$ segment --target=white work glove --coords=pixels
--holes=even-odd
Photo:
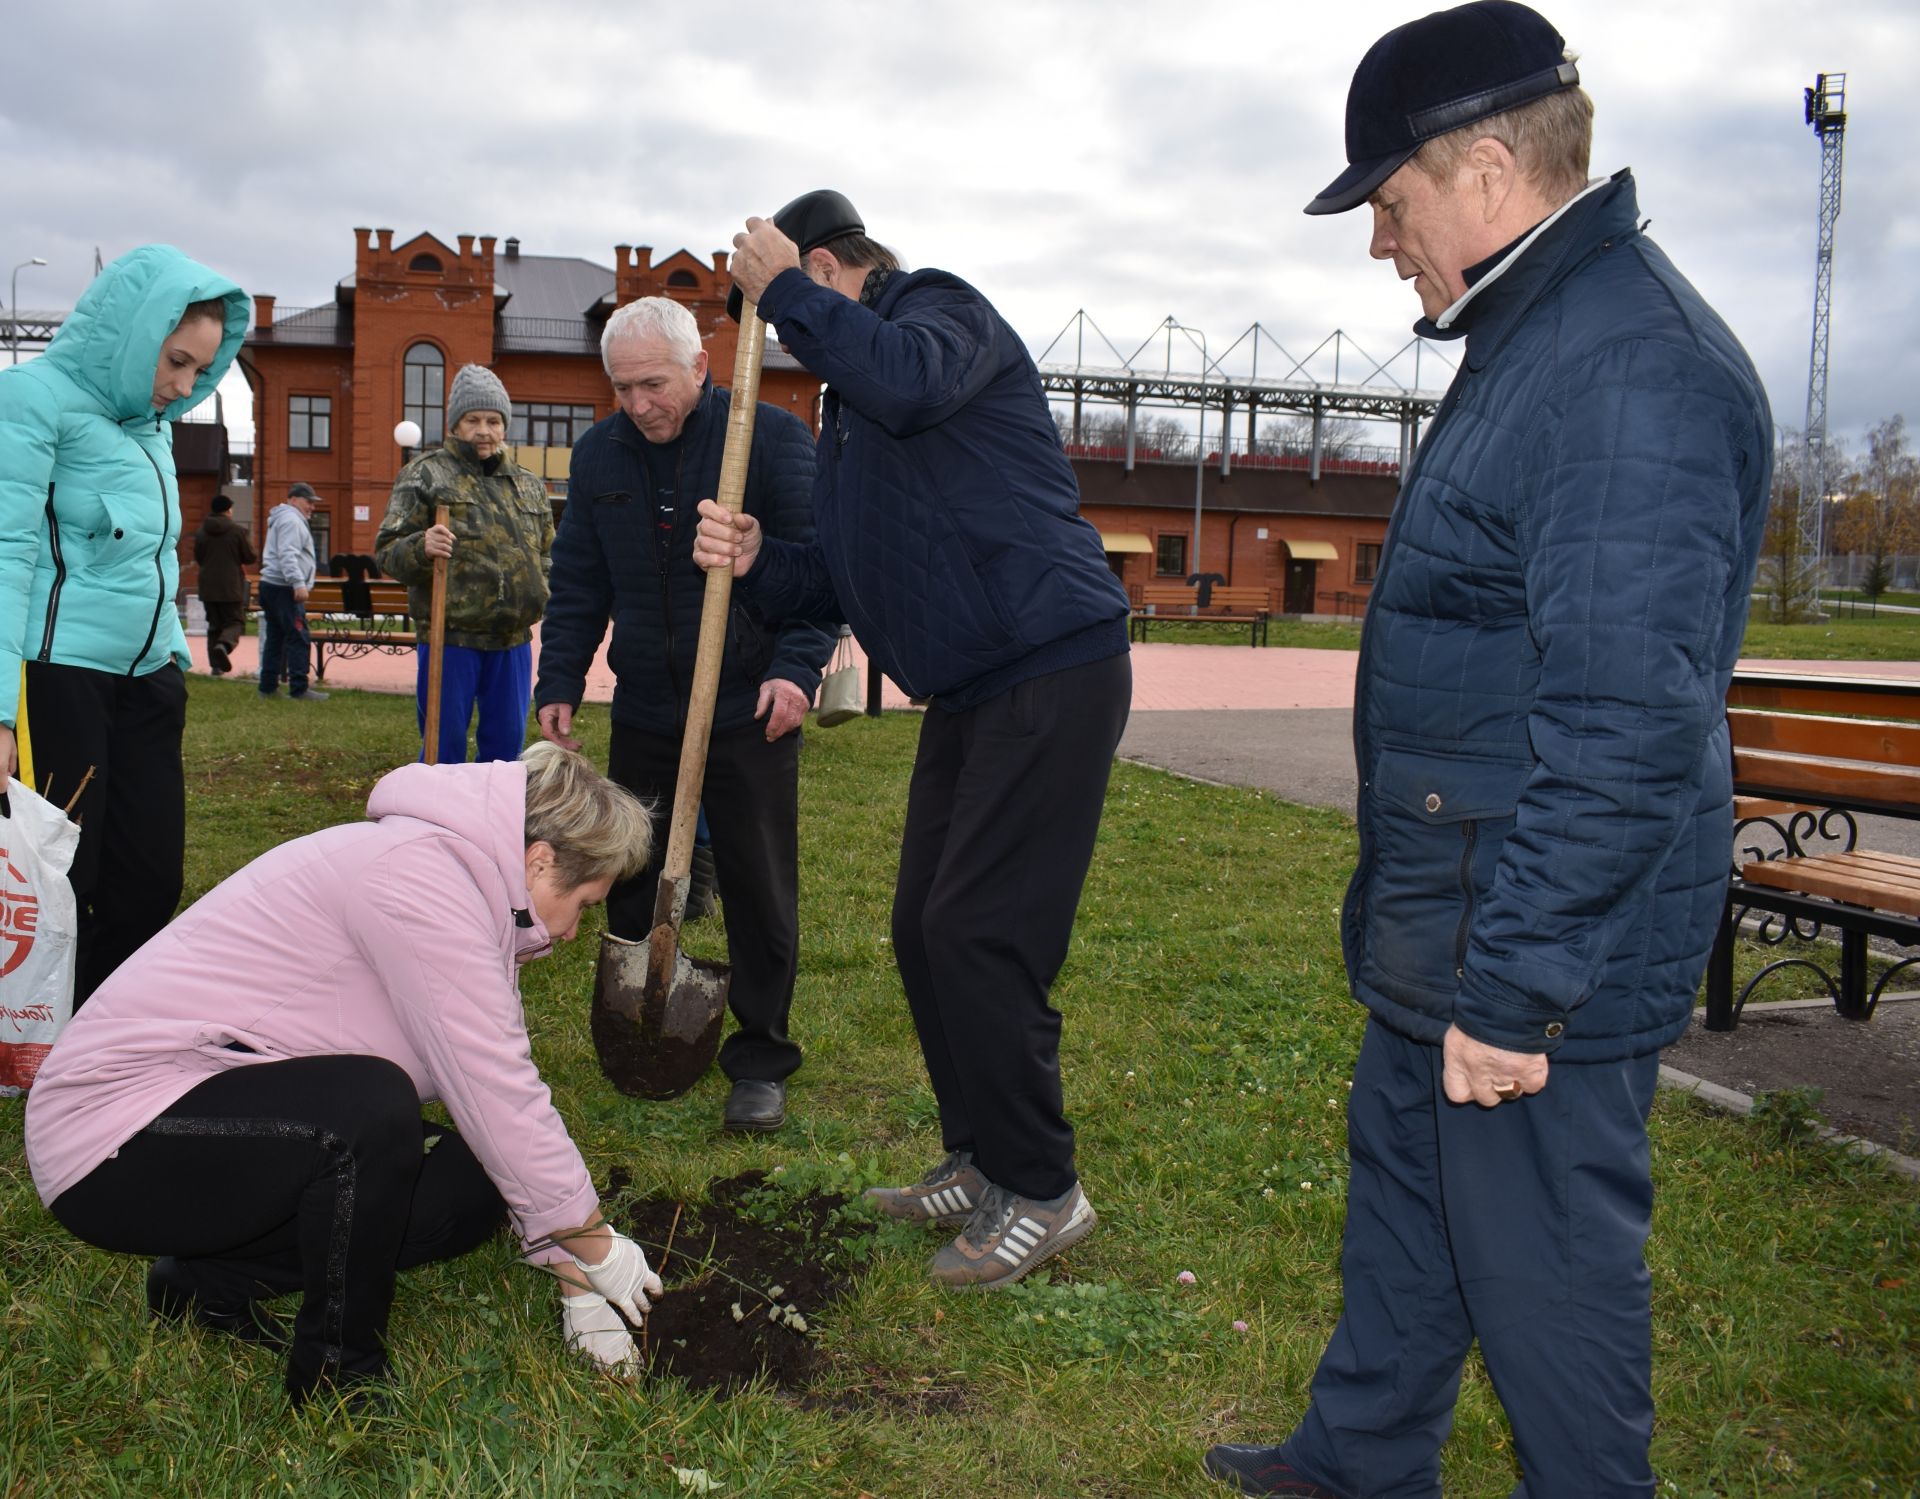
[[[609,1373],[624,1377],[631,1377],[638,1369],[638,1353],[632,1337],[619,1315],[603,1296],[590,1292],[562,1297],[563,1336],[569,1348],[582,1353]]]
[[[663,1283],[651,1270],[642,1251],[634,1241],[617,1232],[612,1232],[609,1252],[598,1264],[589,1264],[576,1258],[575,1262],[593,1290],[603,1297],[635,1324],[640,1323],[650,1308],[649,1296],[658,1297],[663,1294]]]

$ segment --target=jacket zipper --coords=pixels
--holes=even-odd
[[[61,593],[66,575],[63,553],[61,547],[59,524],[54,505],[55,485],[51,480],[48,485],[46,508],[49,527],[50,544],[54,565],[54,578],[49,595],[42,643],[37,659],[42,662],[49,661]]]
[[[1449,389],[1433,419],[1427,426],[1427,436],[1415,452],[1412,463],[1403,480],[1382,548],[1380,561],[1370,594],[1356,669],[1356,683],[1366,678],[1373,632],[1367,626],[1375,600],[1380,597],[1395,550],[1394,542],[1405,515],[1405,506],[1398,502],[1407,497],[1423,471],[1426,459],[1431,451],[1428,441],[1454,407],[1472,376],[1464,367]],[[1355,709],[1356,761],[1363,775],[1360,791],[1363,798],[1370,788],[1370,778],[1366,778],[1370,749],[1364,703],[1356,699]],[[1360,899],[1364,901],[1365,883],[1357,883]],[[1463,954],[1456,960],[1456,968],[1463,965]],[[1371,854],[1365,859],[1370,869]]]
[[[151,454],[143,446],[142,451],[154,469],[158,486],[161,515],[160,540],[153,558],[156,575],[156,607],[151,621],[148,635],[130,665],[126,675],[132,677],[151,646],[157,634],[158,621],[166,604],[164,570],[161,560],[167,546],[167,523],[164,478]],[[160,419],[156,416],[155,425],[157,434]]]
[[[1469,819],[1461,824],[1464,843],[1462,853],[1459,878],[1463,897],[1463,908],[1456,935],[1455,948],[1455,978],[1464,978],[1464,962],[1474,905],[1472,882],[1472,864],[1477,841],[1477,820]]]
[[[662,620],[666,643],[665,659],[676,706],[676,720],[684,730],[686,708],[681,705],[681,684],[678,672],[671,598],[671,580],[673,551],[681,520],[681,494],[685,447],[684,439],[676,456],[675,479],[675,513],[673,527],[663,548],[659,536],[659,502],[650,470],[643,453],[642,460],[648,495],[647,523],[653,536]]]

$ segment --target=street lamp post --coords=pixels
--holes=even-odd
[[[10,277],[9,320],[11,363],[18,364],[18,345],[19,341],[17,283],[18,270],[32,266],[44,267],[48,261],[39,257],[34,257],[27,261],[14,266]]]

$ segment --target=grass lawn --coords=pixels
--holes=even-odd
[[[1360,620],[1310,621],[1287,618],[1270,618],[1266,646],[1357,651],[1361,635]],[[1155,617],[1147,627],[1151,643],[1196,644],[1249,646],[1249,625],[1212,622],[1169,614]]]
[[[1741,651],[1744,657],[1763,659],[1903,661],[1920,659],[1920,615],[1883,614],[1850,618],[1836,617],[1822,624],[1775,625],[1764,618],[1764,606],[1757,606],[1750,620]]]
[[[815,1399],[758,1390],[720,1402],[665,1381],[619,1385],[562,1356],[552,1291],[499,1240],[463,1260],[404,1275],[392,1321],[396,1413],[367,1421],[287,1412],[273,1354],[145,1320],[142,1263],[74,1242],[38,1206],[21,1155],[19,1104],[0,1105],[0,1495],[684,1496],[675,1468],[704,1471],[721,1496],[1025,1496],[1142,1499],[1225,1494],[1197,1466],[1210,1441],[1277,1437],[1293,1423],[1338,1307],[1346,1083],[1363,1022],[1344,996],[1334,919],[1353,852],[1352,826],[1336,815],[1119,765],[1073,948],[1058,988],[1067,1097],[1100,1230],[1029,1294],[952,1295],[923,1280],[934,1242],[883,1245],[849,1301],[809,1316],[830,1370]],[[1663,1094],[1654,1111],[1656,1469],[1670,1495],[1909,1493],[1920,1469],[1920,1189],[1865,1162]],[[803,940],[794,1032],[808,1050],[782,1134],[756,1141],[716,1133],[725,1082],[716,1074],[672,1104],[624,1099],[599,1077],[585,1021],[597,928],[523,974],[534,1054],[596,1178],[629,1167],[635,1194],[701,1194],[705,1183],[760,1165],[908,1177],[940,1154],[934,1111],[888,952],[886,915],[918,718],[898,713],[809,735],[802,766]],[[416,750],[411,699],[340,692],[322,707],[256,701],[251,686],[194,679],[188,726],[192,894],[277,840],[356,815],[371,781]],[[1470,1364],[1444,1469],[1450,1496],[1504,1496],[1515,1481],[1511,1442],[1484,1371]],[[605,709],[582,715],[591,753],[605,755]]]
[[[1761,659],[1841,660],[1920,660],[1920,615],[1887,614],[1832,619],[1823,624],[1781,625],[1766,621],[1763,607],[1756,607],[1742,646],[1742,656]],[[1359,621],[1323,622],[1275,619],[1269,622],[1268,646],[1357,651],[1362,634]],[[1157,618],[1150,629],[1153,642],[1248,646],[1248,627],[1200,622],[1169,624]]]

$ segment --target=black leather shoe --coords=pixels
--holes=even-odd
[[[224,1333],[244,1341],[282,1350],[291,1344],[286,1327],[257,1301],[243,1300],[231,1306],[209,1299],[188,1265],[171,1256],[154,1260],[147,1277],[147,1300],[154,1318],[172,1321],[191,1321],[208,1330]]]
[[[786,1091],[784,1082],[748,1079],[734,1081],[723,1115],[723,1129],[729,1132],[769,1132],[782,1128],[786,1117],[785,1101]]]
[[[1251,1445],[1223,1444],[1209,1448],[1204,1465],[1207,1473],[1246,1494],[1268,1496],[1291,1496],[1295,1499],[1344,1499],[1337,1492],[1314,1483],[1280,1460],[1280,1447]]]

